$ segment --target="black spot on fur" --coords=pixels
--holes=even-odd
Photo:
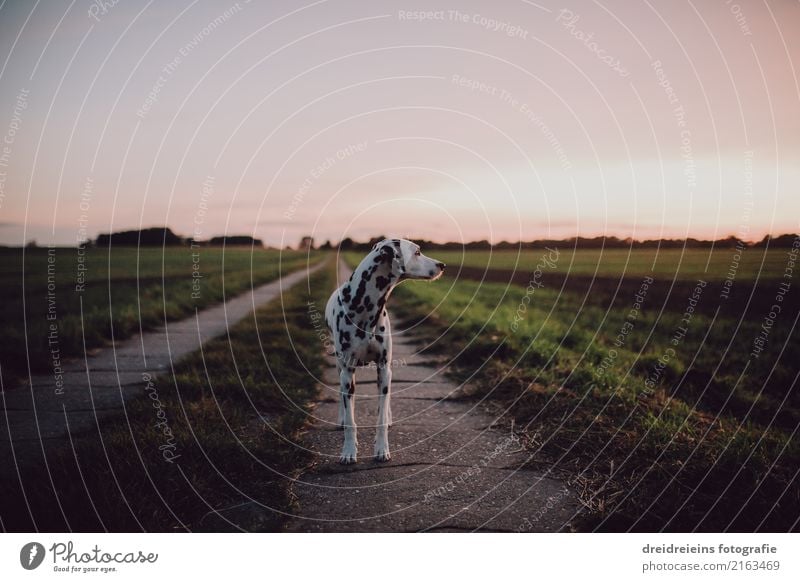
[[[389,390],[388,386],[385,386],[383,389],[383,393],[384,395],[388,394],[388,390]]]
[[[366,292],[367,279],[362,279],[356,291],[356,293],[351,302],[351,306],[356,306],[360,304]]]
[[[341,347],[342,351],[346,352],[351,346],[351,336],[349,331],[339,330],[339,334],[338,338],[340,347]]]
[[[389,245],[386,245],[381,248],[380,262],[388,264],[392,262],[396,256],[395,250]]]

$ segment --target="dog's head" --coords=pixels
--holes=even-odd
[[[392,272],[399,279],[414,279],[437,280],[443,273],[447,265],[421,254],[419,246],[411,241],[402,239],[386,239],[373,246],[373,252],[377,252],[379,257],[391,265]]]

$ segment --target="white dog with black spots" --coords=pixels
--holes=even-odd
[[[391,327],[385,306],[394,286],[407,279],[436,280],[444,273],[445,264],[422,255],[418,244],[402,239],[387,239],[376,244],[354,271],[350,278],[331,295],[325,310],[326,321],[334,340],[340,385],[338,424],[344,431],[344,443],[340,459],[343,464],[355,463],[357,459],[357,430],[354,411],[355,397],[355,368],[375,362],[377,366],[379,401],[377,428],[374,451],[375,460],[383,462],[390,459],[388,428],[392,422],[390,402],[392,373],[391,369],[392,351]]]

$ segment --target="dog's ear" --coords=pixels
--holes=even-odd
[[[382,262],[389,263],[395,259],[397,255],[392,245],[385,245],[380,248]]]

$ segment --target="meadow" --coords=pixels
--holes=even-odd
[[[21,249],[0,247],[0,320],[4,333],[0,341],[0,366],[3,376],[3,385],[12,385],[31,373],[41,372],[50,364],[51,350],[55,348],[61,357],[81,356],[85,350],[105,344],[112,337],[121,339],[171,320],[181,319],[200,309],[274,279],[281,274],[303,267],[309,260],[307,253],[294,251],[252,250],[248,247],[179,247],[118,247],[106,248],[88,247],[83,250],[71,247]],[[318,261],[322,255],[312,252],[310,262]]]
[[[555,274],[575,276],[594,276],[608,278],[639,277],[649,274],[677,280],[689,280],[701,278],[711,281],[724,280],[735,259],[737,280],[776,279],[782,277],[787,249],[750,247],[739,253],[740,259],[736,258],[737,253],[734,247],[719,245],[713,248],[659,249],[644,248],[628,249],[577,249],[567,241],[552,247],[559,251],[559,259],[554,270]],[[461,267],[485,270],[533,270],[541,255],[548,252],[544,247],[531,249],[492,251],[431,251],[427,253],[448,264],[450,272]]]
[[[532,453],[530,465],[563,474],[582,496],[585,529],[660,531],[784,531],[797,528],[800,515],[800,489],[796,480],[800,457],[796,432],[800,422],[800,398],[796,389],[800,364],[800,344],[796,324],[800,311],[799,290],[780,286],[788,258],[785,248],[750,258],[739,265],[729,299],[721,296],[731,254],[694,251],[679,260],[679,250],[660,254],[652,271],[654,253],[649,250],[604,254],[594,251],[563,252],[557,261],[543,249],[533,249],[518,257],[512,252],[494,253],[487,267],[488,254],[470,253],[464,259],[432,250],[427,254],[448,263],[448,275],[433,284],[408,282],[395,289],[393,309],[432,340],[429,350],[450,356],[453,374],[475,386],[474,397],[494,406],[503,422],[514,426]],[[516,275],[508,279],[509,270],[518,263]],[[572,286],[573,269],[580,284]],[[766,267],[757,273],[763,257]],[[779,313],[769,306],[780,303]],[[360,257],[348,255],[351,264]]]

